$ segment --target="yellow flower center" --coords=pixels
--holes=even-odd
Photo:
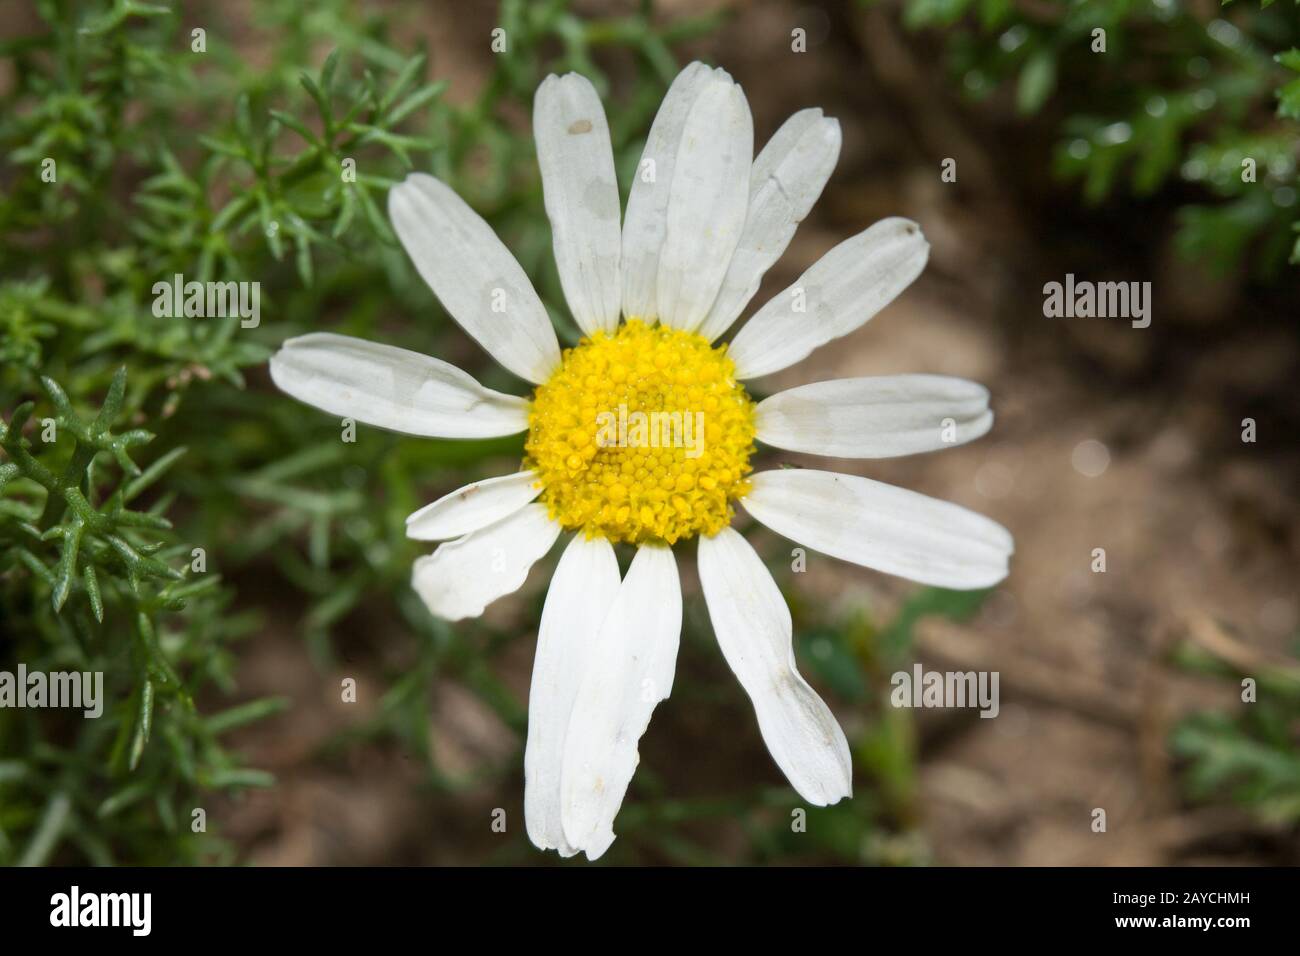
[[[613,334],[599,332],[564,352],[561,367],[533,395],[524,467],[537,471],[550,517],[566,528],[618,542],[662,541],[670,544],[698,534],[714,534],[730,521],[733,501],[747,492],[754,433],[754,404],[736,378],[733,362],[701,336],[630,318]]]

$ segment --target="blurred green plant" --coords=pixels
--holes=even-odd
[[[1300,15],[1297,4],[1225,0],[1224,9],[1208,13],[1205,5],[1178,0],[1076,0],[1072,2],[1014,3],[1009,0],[904,0],[904,21],[909,27],[944,30],[950,71],[968,96],[979,101],[1014,83],[1015,108],[1023,117],[1044,116],[1057,127],[1054,169],[1062,178],[1080,181],[1085,200],[1098,205],[1126,188],[1140,198],[1168,189],[1174,197],[1200,194],[1180,209],[1177,245],[1184,254],[1226,272],[1247,263],[1257,275],[1274,275],[1286,260],[1300,265],[1300,156]]]
[[[1171,750],[1183,760],[1183,779],[1189,799],[1199,803],[1228,801],[1245,808],[1266,824],[1296,827],[1300,820],[1300,662],[1246,669],[1190,642],[1178,648],[1176,659],[1183,668],[1242,687],[1245,680],[1253,681],[1252,699],[1229,711],[1201,711],[1184,718],[1171,733]]]

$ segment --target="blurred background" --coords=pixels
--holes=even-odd
[[[1300,8],[1290,0],[886,0],[856,3],[742,2],[185,2],[16,0],[0,19],[0,670],[105,670],[108,706],[99,721],[58,710],[0,709],[0,863],[557,864],[524,836],[522,752],[536,626],[555,553],[482,619],[450,625],[431,619],[407,584],[420,544],[404,539],[404,516],[463,483],[515,468],[523,440],[419,441],[363,427],[342,443],[337,422],[274,391],[264,361],[282,339],[316,329],[358,335],[443,357],[506,392],[520,388],[447,318],[395,242],[383,211],[387,188],[413,168],[444,177],[493,224],[538,287],[567,345],[577,341],[553,264],[530,128],[532,93],[546,73],[579,70],[599,87],[609,118],[624,196],[666,84],[693,57],[727,68],[746,89],[759,148],[791,111],[817,105],[842,123],[844,151],[823,196],[754,301],[759,305],[834,245],[890,214],[917,219],[933,247],[922,279],[866,327],[755,388],[758,395],[821,378],[920,372],[965,376],[990,386],[998,422],[986,438],[942,455],[826,465],[962,503],[1007,525],[1018,542],[1010,578],[992,593],[932,590],[813,555],[793,574],[788,546],[740,517],[792,604],[800,666],[841,720],[853,749],[856,797],[790,826],[797,801],[764,749],[748,701],[716,650],[688,548],[683,549],[685,623],[674,695],[655,712],[606,864],[1300,864],[1300,524],[1297,520]],[[999,671],[1001,711],[893,709],[889,676],[918,662],[928,669]],[[186,279],[260,281],[262,321],[155,318],[151,285],[180,272]],[[1069,274],[1091,281],[1150,281],[1153,321],[1043,317],[1043,286]],[[816,461],[766,449],[759,465]],[[42,419],[57,421],[59,441],[41,441]]]

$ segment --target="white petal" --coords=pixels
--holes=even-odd
[[[639,759],[637,746],[657,702],[667,698],[671,690],[680,633],[682,607],[679,577],[671,548],[645,545],[639,548],[600,631],[596,648],[575,700],[565,745],[561,787],[563,828],[566,840],[594,860],[604,853],[614,838],[612,825]]]
[[[313,333],[285,341],[269,363],[270,376],[278,388],[297,399],[335,415],[407,434],[447,438],[483,438],[516,434],[528,428],[528,404],[523,399],[484,388],[471,375],[443,361],[408,350],[329,333]]]
[[[484,220],[444,183],[427,174],[413,173],[389,192],[388,211],[395,230],[416,268],[451,316],[504,367],[525,379],[540,385],[561,362],[558,342],[546,311],[522,268]]]
[[[529,504],[501,520],[455,541],[442,544],[430,555],[417,559],[413,567],[412,585],[433,615],[451,621],[480,616],[487,604],[522,587],[532,565],[547,553],[560,533],[560,526],[549,519],[543,504]]]
[[[534,133],[543,185],[545,207],[552,226],[554,252],[566,300],[579,327],[588,335],[600,329],[612,332],[617,326],[621,305],[620,252],[621,248],[620,203],[607,120],[598,95],[587,78],[573,72],[563,77],[548,76],[539,87],[534,104]]]
[[[541,490],[536,474],[531,470],[474,482],[452,492],[411,514],[406,520],[406,537],[418,540],[449,540],[477,531],[514,513],[537,497]]]
[[[687,119],[676,159],[666,217],[666,232],[660,260],[657,289],[658,319],[668,326],[693,332],[704,321],[721,285],[745,225],[753,151],[752,117],[742,89],[723,74],[702,89]]]
[[[989,391],[979,384],[958,378],[930,375],[901,375],[842,379],[809,384],[778,393],[757,404],[755,421],[757,437],[767,444],[792,451],[851,458],[884,458],[942,449],[976,439],[989,431],[994,417],[988,407]]]
[[[728,663],[753,702],[761,732],[771,754],[796,791],[811,804],[824,807],[852,794],[851,754],[844,734],[827,705],[799,674],[793,650],[791,614],[770,573],[752,547],[733,529],[725,528],[712,538],[700,537],[698,556],[699,573],[717,640]]]
[[[782,536],[822,553],[922,583],[952,589],[975,589],[994,585],[1007,575],[1009,558],[1015,548],[1010,533],[997,523],[960,506],[858,476],[812,470],[788,469],[758,473],[751,478],[752,490],[740,503],[753,517]]]
[[[728,355],[736,362],[737,376],[743,380],[774,372],[798,362],[818,347],[860,327],[897,296],[921,273],[928,257],[929,246],[914,221],[890,217],[830,250],[791,286],[773,298],[744,325],[728,349]]]
[[[756,293],[764,275],[788,247],[799,223],[806,217],[820,195],[838,159],[841,145],[841,130],[837,120],[823,116],[821,109],[805,109],[794,114],[780,127],[753,162],[745,228],[708,317],[698,331],[711,342],[727,330]]]
[[[622,248],[623,315],[651,320],[659,314],[656,302],[660,255],[666,231],[666,215],[676,159],[689,113],[700,92],[714,78],[714,71],[698,61],[690,64],[677,76],[666,94],[650,130],[631,188],[624,217]]]
[[[542,849],[556,848],[563,856],[571,856],[581,848],[570,845],[564,836],[561,815],[561,779],[564,745],[579,686],[597,649],[600,628],[620,588],[619,567],[612,547],[606,539],[588,539],[576,534],[562,555],[549,587],[541,619],[528,703],[528,727],[525,757],[525,813],[527,832],[533,843]]]

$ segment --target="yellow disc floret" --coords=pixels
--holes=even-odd
[[[713,535],[731,520],[731,503],[747,491],[754,434],[754,404],[736,379],[734,366],[722,347],[713,348],[703,336],[631,319],[612,334],[598,332],[564,353],[561,367],[534,393],[524,467],[536,470],[550,516],[565,528],[617,542],[675,541],[700,534]]]

